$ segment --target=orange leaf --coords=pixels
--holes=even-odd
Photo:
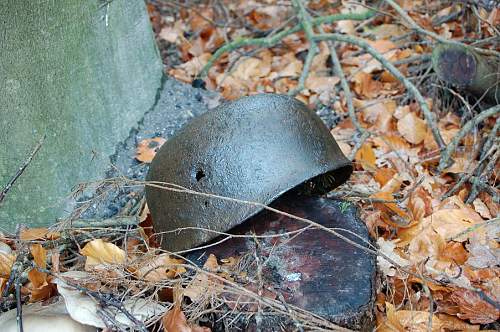
[[[208,273],[202,272],[198,272],[189,285],[185,288],[184,295],[190,298],[194,301],[198,300],[202,297],[210,297],[216,294],[220,289],[220,282],[216,279],[209,277]],[[205,270],[212,272],[216,272],[219,266],[216,256],[212,254],[210,254],[203,266]]]
[[[408,204],[408,208],[413,218],[413,220],[418,221],[425,217],[432,212],[431,198],[424,188],[420,187],[410,194],[410,196]]]
[[[457,238],[454,237],[472,226],[483,221],[483,219],[473,210],[466,208],[461,208],[457,209],[440,209],[424,219],[424,224],[431,224],[434,230],[441,235],[442,238],[447,239],[453,239],[457,241],[465,242],[472,233],[462,235]]]
[[[458,242],[451,241],[446,244],[446,246],[441,254],[442,258],[447,258],[454,261],[455,262],[460,265],[463,265],[467,260],[469,256],[469,254],[465,249],[462,243]]]
[[[16,258],[14,255],[2,252],[0,252],[0,292],[4,291],[3,290],[4,285],[7,281],[9,279],[12,266],[14,263]]]
[[[21,231],[20,235],[20,239],[24,241],[41,240],[45,239],[54,240],[60,237],[60,233],[58,232],[49,231],[47,228],[29,228],[31,229],[26,229]]]
[[[96,239],[89,242],[81,249],[80,253],[85,256],[87,259],[85,264],[86,268],[96,265],[101,264],[120,264],[124,263],[125,259],[125,252],[114,244],[105,242],[101,239]]]
[[[202,327],[198,325],[194,324],[189,324],[180,306],[176,303],[173,308],[168,311],[164,316],[162,320],[164,329],[165,332],[209,332],[212,330],[207,327]]]
[[[320,77],[311,75],[306,79],[305,86],[305,87],[315,93],[319,94],[323,92],[333,92],[335,89],[336,84],[341,80],[337,77]]]
[[[375,170],[376,166],[376,157],[374,152],[370,144],[368,143],[364,143],[361,147],[356,153],[355,160],[359,162],[365,170]]]
[[[398,130],[403,137],[409,142],[413,144],[419,144],[425,139],[427,131],[427,127],[425,121],[416,116],[413,112],[407,114],[397,122],[397,126]]]
[[[500,317],[500,311],[490,304],[482,300],[477,293],[463,289],[455,290],[449,298],[456,303],[457,303],[459,312],[457,316],[462,319],[466,320],[470,320],[471,323],[486,324],[496,322]]]
[[[484,202],[481,199],[477,198],[473,201],[473,205],[476,212],[482,217],[486,219],[492,219],[492,216],[488,208]]]
[[[409,216],[405,211],[398,207],[396,203],[390,202],[385,202],[383,203],[375,203],[375,206],[379,208],[383,213],[381,216],[382,220],[388,224],[395,227],[410,227],[410,220]],[[394,197],[391,192],[387,192],[382,191],[375,194],[371,195],[371,197],[389,201],[393,201]]]
[[[135,158],[139,161],[146,163],[151,163],[151,162],[159,149],[166,141],[165,139],[160,137],[149,139],[145,139],[140,142],[139,143],[136,149],[136,156]]]
[[[155,257],[137,269],[136,274],[138,278],[144,279],[149,281],[156,282],[167,279],[173,278],[187,271],[183,266],[178,265],[185,263],[182,259],[172,257],[168,254],[162,254]]]
[[[33,255],[35,264],[39,267],[45,269],[46,267],[46,250],[38,243],[31,246],[30,250],[32,255]],[[43,272],[41,272],[35,268],[34,268],[28,272],[28,278],[31,282],[35,288],[39,288],[43,286],[46,282],[47,274]]]
[[[371,75],[364,72],[360,71],[353,78],[354,86],[354,90],[359,96],[363,96],[371,99],[375,98],[379,95],[381,90],[383,87],[383,83],[380,82],[373,79]]]

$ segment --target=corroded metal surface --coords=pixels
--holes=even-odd
[[[173,183],[196,191],[267,204],[291,189],[306,182],[309,190],[316,194],[321,194],[345,182],[352,171],[352,165],[345,157],[327,128],[316,114],[294,98],[282,95],[262,94],[243,98],[220,106],[194,119],[160,149],[152,163],[147,180]],[[185,227],[199,227],[219,231],[227,231],[261,210],[261,207],[213,198],[146,187],[146,197],[153,219],[156,232],[166,232]],[[164,248],[170,250],[181,250],[201,244],[215,237],[217,233],[195,230],[187,230],[180,233],[176,232],[164,233],[161,242]]]

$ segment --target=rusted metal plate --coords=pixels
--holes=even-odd
[[[221,244],[190,254],[190,258],[196,258],[198,263],[202,265],[208,254],[213,254],[219,259],[251,253],[250,257],[258,255],[262,270],[261,276],[255,276],[258,266],[255,260],[246,273],[254,278],[262,278],[265,289],[271,289],[289,304],[302,308],[349,328],[368,330],[372,328],[372,309],[374,292],[375,258],[359,248],[355,247],[325,230],[309,229],[302,232],[279,237],[267,238],[233,238]],[[287,194],[274,203],[273,207],[292,214],[315,221],[326,227],[333,228],[350,239],[366,246],[363,241],[369,241],[368,232],[363,222],[359,219],[356,206],[349,202],[316,197],[299,196],[295,194]],[[264,235],[288,233],[299,230],[308,224],[268,211],[264,211],[233,230],[232,234],[251,234]],[[249,288],[255,291],[255,285],[248,284]]]

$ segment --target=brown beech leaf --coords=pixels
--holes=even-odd
[[[35,264],[42,269],[46,269],[46,257],[47,259],[46,251],[42,246],[38,243],[31,246],[30,251],[33,256]],[[35,288],[39,288],[45,283],[47,278],[47,273],[41,272],[35,268],[32,268],[28,273],[28,278],[31,282]]]
[[[353,77],[354,86],[354,90],[359,96],[364,97],[371,99],[375,98],[380,95],[380,93],[383,87],[382,83],[373,79],[371,74],[360,71]]]
[[[160,137],[149,139],[145,139],[140,142],[139,143],[136,149],[136,155],[135,157],[138,161],[146,163],[151,163],[151,162],[159,149],[166,141],[165,139]]]
[[[28,273],[28,277],[29,283],[24,287],[29,291],[30,295],[30,302],[35,302],[48,299],[55,293],[56,288],[55,284],[51,282],[53,278],[45,273],[33,268]],[[36,266],[45,269],[46,267],[47,253],[45,249],[38,242],[37,244],[33,244],[30,248],[31,253]]]
[[[457,315],[460,319],[468,320],[472,323],[479,324],[486,324],[496,322],[500,317],[500,310],[497,309],[492,305],[482,300],[477,293],[463,289],[454,291],[449,298],[458,305],[458,309],[459,311]]]
[[[424,332],[428,331],[429,311],[403,310],[398,310],[390,303],[386,302],[386,309],[387,319],[383,326],[376,331],[382,331],[386,332],[391,331],[407,331]],[[432,331],[440,331],[442,327],[442,323],[436,315],[433,315],[432,320]]]
[[[101,239],[96,239],[89,242],[81,249],[80,253],[87,258],[85,264],[86,268],[102,264],[120,264],[124,263],[125,259],[125,252],[114,244],[106,242]]]
[[[356,153],[355,160],[360,163],[365,170],[375,170],[376,166],[376,158],[375,153],[371,145],[367,143],[364,143],[361,147]]]
[[[0,252],[0,291],[3,291],[4,286],[8,279],[9,279],[12,266],[14,263],[16,258],[15,255],[8,253]]]
[[[373,204],[381,211],[382,211],[381,218],[384,222],[392,226],[397,227],[409,227],[411,220],[409,215],[394,202],[386,202],[382,203],[378,202]],[[372,195],[370,197],[389,201],[393,201],[395,196],[390,192],[385,191],[381,191]]]
[[[198,325],[194,324],[189,324],[186,319],[185,315],[179,306],[175,305],[172,309],[167,312],[163,318],[163,324],[165,332],[209,332],[212,330],[207,327],[202,327]]]
[[[337,77],[320,77],[311,75],[306,79],[305,86],[305,87],[313,92],[320,94],[320,93],[325,92],[333,92],[335,89],[335,85],[341,80]]]
[[[203,297],[210,297],[216,294],[219,290],[220,281],[210,277],[207,273],[201,271],[196,274],[191,283],[187,286],[184,292],[184,295],[190,298],[194,301],[196,301]],[[205,263],[203,267],[206,270],[213,272],[217,271],[219,265],[216,256],[212,254],[210,254]]]
[[[473,201],[473,205],[476,212],[482,217],[486,219],[492,219],[492,216],[488,208],[484,202],[481,199],[477,198]]]
[[[239,60],[231,74],[234,78],[242,80],[247,80],[265,77],[271,72],[271,64],[272,58],[270,52],[260,52],[257,59],[257,57],[249,57],[243,58]]]
[[[158,282],[167,279],[171,279],[176,277],[187,271],[183,266],[178,266],[185,262],[181,259],[172,257],[168,254],[164,253],[155,257],[150,260],[145,262],[142,266],[137,269],[136,273],[137,277],[143,279],[154,282]]]
[[[419,144],[425,139],[427,131],[427,127],[425,121],[416,116],[413,112],[407,114],[397,122],[397,126],[398,130],[403,137],[409,142],[413,144]]]
[[[434,230],[441,235],[442,239],[451,239],[462,242],[468,239],[471,234],[472,233],[461,235],[460,234],[472,226],[483,221],[483,219],[473,210],[466,208],[460,208],[456,209],[440,209],[424,219],[424,224],[431,224]]]
[[[378,168],[374,175],[375,182],[376,180],[382,188],[388,181],[392,179],[397,172],[394,169],[390,168]]]
[[[181,308],[182,298],[183,300],[183,295],[179,288],[175,286],[174,291],[174,296],[175,300],[174,305],[170,310],[165,313],[162,319],[163,326],[164,332],[211,332],[210,328],[188,323],[187,319]]]
[[[21,231],[20,235],[20,239],[24,241],[41,240],[47,239],[50,240],[54,240],[60,237],[60,233],[58,232],[50,231],[46,228],[29,228],[31,229],[26,229]]]

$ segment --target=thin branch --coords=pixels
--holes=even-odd
[[[433,31],[429,31],[421,27],[407,14],[405,10],[398,5],[394,0],[383,0],[387,3],[407,22],[409,26],[417,32],[424,35],[431,37],[433,39],[442,43],[459,45],[462,46],[467,46],[464,44],[456,41],[450,40],[440,36]],[[493,55],[499,57],[500,53],[493,50],[477,48],[473,48],[478,52],[485,54]]]
[[[222,55],[226,53],[242,47],[249,46],[265,47],[269,48],[274,46],[281,42],[284,37],[302,30],[301,24],[296,26],[282,31],[270,37],[254,38],[244,39],[246,38],[239,38],[219,48],[211,57],[198,76],[201,78],[205,78],[209,70],[213,65]],[[312,20],[312,26],[316,26],[323,23],[330,24],[337,21],[344,20],[356,20],[360,21],[365,20],[375,15],[375,12],[371,11],[367,11],[362,13],[354,13],[336,14],[317,18]]]
[[[297,94],[304,89],[306,79],[307,79],[314,57],[318,53],[318,48],[317,44],[314,40],[314,31],[313,31],[311,18],[303,4],[302,0],[292,0],[294,8],[298,13],[300,24],[305,33],[306,37],[310,44],[305,61],[304,62],[304,66],[296,88],[289,91],[289,95],[293,96]]]
[[[360,134],[358,141],[355,145],[348,157],[349,160],[353,160],[356,153],[370,135],[370,132],[363,127],[362,127],[357,118],[353,102],[352,94],[350,89],[349,84],[345,76],[338,56],[333,43],[334,42],[328,41],[330,51],[330,55],[335,75],[340,79],[341,86],[345,96],[349,116],[352,122],[356,129]],[[323,28],[319,25],[318,30],[323,34],[325,33]]]
[[[332,40],[344,42],[356,45],[364,50],[383,65],[395,78],[402,82],[405,87],[411,92],[419,104],[427,123],[440,150],[443,150],[446,146],[439,131],[435,117],[420,92],[413,83],[404,76],[392,63],[387,60],[375,49],[367,42],[363,39],[352,36],[345,35],[334,33],[315,35],[315,40]]]
[[[40,149],[43,144],[45,139],[45,135],[44,135],[35,147],[28,157],[28,158],[18,170],[14,176],[10,179],[6,185],[2,190],[0,193],[0,205],[14,184],[24,172],[33,159]]]
[[[463,126],[448,145],[444,151],[442,151],[441,158],[438,169],[440,173],[449,166],[451,158],[461,140],[465,137],[470,130],[489,117],[493,116],[500,113],[500,104],[495,106],[481,112]]]
[[[176,184],[156,181],[148,181],[148,182],[133,180],[128,180],[129,184],[144,185],[163,190],[167,190],[173,192],[191,194],[197,196],[214,198],[235,203],[254,206],[273,212],[310,225],[327,232],[341,239],[347,243],[372,255],[379,256],[383,258],[406,274],[421,278],[419,274],[414,272],[409,268],[402,266],[383,252],[372,245],[368,244],[369,248],[352,240],[333,229],[329,228],[310,219],[304,218],[266,205],[262,203],[249,201],[230,197],[207,193],[192,190]],[[456,285],[459,287],[475,292],[483,299],[496,307],[500,308],[500,304],[491,298],[480,289],[477,289],[471,286],[466,288],[464,285]],[[438,284],[443,283],[428,276],[424,276],[424,280]],[[452,284],[456,284],[451,277],[446,281]]]

